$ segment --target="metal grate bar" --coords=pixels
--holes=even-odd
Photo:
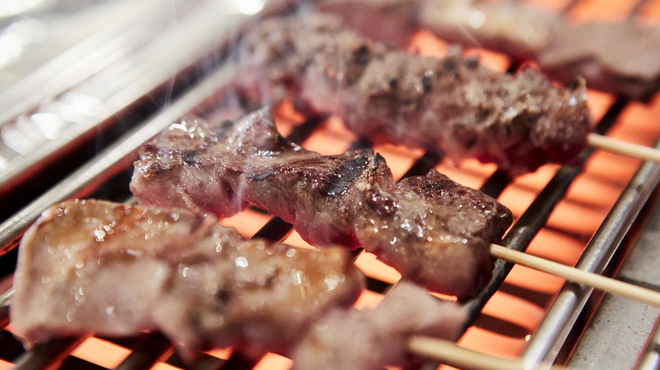
[[[30,225],[37,219],[40,214],[52,204],[67,199],[77,196],[86,196],[98,188],[104,181],[125,168],[133,162],[138,147],[145,141],[157,134],[173,122],[200,104],[209,96],[218,91],[220,86],[227,86],[233,78],[234,67],[230,65],[225,65],[175,102],[167,109],[125,135],[113,145],[98,155],[91,161],[80,168],[11,218],[0,225],[0,244],[14,247],[19,243],[15,242]]]
[[[9,322],[9,307],[10,299],[13,294],[13,288],[8,289],[0,295],[0,328],[4,328]]]
[[[85,337],[73,338],[69,337],[57,339],[47,343],[37,345],[29,351],[22,354],[17,360],[15,370],[26,370],[49,369],[53,369],[58,367],[71,351],[84,341]]]
[[[512,178],[507,172],[500,170],[496,170],[480,188],[480,191],[494,198],[498,198],[502,191],[512,182]]]
[[[0,330],[0,343],[2,343],[2,346],[0,346],[0,359],[10,362],[14,362],[21,355],[25,352],[22,344],[9,332],[5,330]]]
[[[604,269],[654,189],[660,181],[660,168],[656,163],[645,162],[638,170],[590,241],[575,267],[583,270],[600,274]],[[567,283],[558,295],[523,354],[524,361],[529,364],[537,364],[543,361],[554,361],[573,324],[592,292],[593,288],[572,283]]]
[[[164,362],[170,365],[183,369],[190,370],[216,370],[221,369],[226,360],[221,359],[201,352],[197,354],[200,357],[191,364],[184,362],[180,357],[176,351]]]
[[[169,339],[159,333],[152,333],[147,338],[138,348],[131,352],[131,353],[117,368],[117,370],[146,370],[151,368],[155,363],[169,355],[173,349],[173,346]]]

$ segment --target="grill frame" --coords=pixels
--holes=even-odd
[[[0,257],[16,246],[23,233],[50,204],[69,198],[89,196],[110,178],[129,167],[134,159],[138,146],[190,111],[200,115],[223,89],[218,87],[230,85],[233,67],[224,63],[213,73],[203,79],[166,109],[123,136],[115,143],[20,211],[0,226]],[[660,166],[654,163],[644,163],[640,167],[590,242],[576,267],[588,271],[602,273],[616,249],[660,180]],[[558,352],[557,343],[562,343],[593,289],[568,282],[561,291],[521,357],[527,365],[536,365],[554,360]],[[555,175],[507,234],[503,242],[506,246],[523,252],[542,227],[575,178],[582,171],[582,166],[564,166]],[[22,355],[16,362],[18,369],[34,369],[50,367],[60,362],[81,342],[82,338],[66,338],[47,344],[38,346]],[[138,348],[118,367],[122,369],[149,369],[155,362],[171,353],[172,345],[158,333],[147,335]],[[497,260],[493,279],[486,289],[475,298],[464,303],[470,311],[470,325],[476,321],[485,304],[502,283],[513,265]],[[254,364],[236,354],[226,361],[203,359],[192,365],[194,369],[250,369]],[[496,198],[511,181],[506,174],[496,171],[480,189]],[[617,99],[597,126],[597,132],[604,133],[611,127],[629,102]],[[421,174],[438,163],[440,158],[432,153],[427,153],[415,162],[406,175]],[[287,229],[277,219],[273,219],[257,234],[279,240],[285,238]],[[294,141],[302,141],[320,121],[315,119],[303,125],[294,133]],[[4,327],[7,319],[5,300],[0,296],[0,327]],[[560,332],[554,329],[560,321],[568,329]],[[593,150],[584,151],[581,159],[586,160]],[[643,7],[644,0],[635,6],[635,12]],[[177,362],[177,355],[172,355],[167,362]],[[389,285],[379,285],[378,290],[385,291]],[[276,235],[267,230],[277,230],[282,234]],[[438,364],[431,362],[425,366],[430,368]],[[364,142],[360,141],[355,146],[363,146]]]

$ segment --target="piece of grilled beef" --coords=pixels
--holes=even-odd
[[[590,129],[590,119],[584,83],[581,79],[570,89],[554,87],[548,79],[535,69],[525,68],[514,75],[493,72],[479,65],[476,59],[464,59],[459,49],[452,49],[444,59],[424,57],[390,49],[382,44],[372,42],[349,29],[336,17],[313,14],[264,21],[249,31],[242,40],[236,60],[242,70],[235,84],[248,101],[273,104],[288,96],[303,113],[321,112],[338,114],[352,132],[373,142],[388,142],[442,152],[457,162],[470,157],[493,163],[515,175],[531,171],[548,162],[572,163],[577,155],[586,145],[586,137]]]
[[[336,309],[329,312],[322,318],[314,322],[293,353],[294,369],[343,370],[381,370],[387,365],[393,365],[405,369],[418,368],[421,362],[407,352],[407,343],[412,335],[422,335],[454,341],[457,337],[467,318],[467,313],[454,303],[440,301],[419,287],[400,281],[374,310]]]
[[[403,277],[435,291],[467,297],[485,284],[491,276],[492,260],[489,254],[489,243],[498,242],[512,221],[511,212],[495,200],[476,190],[463,187],[433,170],[429,175],[407,178],[396,184],[383,158],[370,149],[351,151],[340,155],[324,156],[304,149],[278,135],[270,110],[262,109],[233,123],[229,121],[213,124],[198,120],[189,120],[171,126],[141,148],[131,184],[131,190],[140,203],[164,206],[185,206],[197,212],[208,212],[224,217],[233,214],[248,202],[263,208],[293,225],[303,239],[315,246],[339,244],[352,249],[361,246],[401,272]]]
[[[522,2],[496,2],[464,0],[321,0],[317,4],[318,10],[340,16],[364,35],[373,39],[405,46],[414,32],[421,28],[429,30],[445,41],[471,47],[485,48],[507,54],[518,62],[532,60],[552,79],[569,85],[577,76],[584,77],[590,87],[632,99],[647,100],[660,88],[660,28],[635,22],[577,23],[566,20],[564,16],[550,13],[527,5]],[[387,27],[386,23],[397,27],[397,33],[381,33],[372,30]],[[378,18],[369,16],[378,13]]]
[[[26,340],[42,342],[57,337],[95,332],[111,336],[133,335],[145,330],[160,330],[175,342],[184,344],[188,353],[200,348],[233,346],[247,354],[257,356],[269,351],[284,353],[298,340],[311,321],[331,308],[351,305],[365,286],[363,278],[344,249],[335,247],[319,251],[295,249],[261,240],[246,241],[233,229],[221,226],[215,217],[198,215],[187,210],[138,206],[132,207],[105,201],[75,200],[52,206],[27,232],[21,242],[14,283],[16,291],[12,299],[11,318],[13,331]]]

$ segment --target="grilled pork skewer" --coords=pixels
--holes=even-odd
[[[420,28],[428,29],[443,40],[471,47],[481,47],[507,54],[519,62],[532,60],[552,79],[568,84],[577,76],[583,76],[590,87],[637,100],[647,100],[660,88],[660,29],[631,22],[573,24],[560,15],[554,15],[525,5],[521,2],[489,2],[465,0],[322,0],[317,3],[321,11],[339,15],[366,36],[376,40],[406,45],[413,33]],[[380,33],[378,27],[374,27],[373,19],[378,19],[378,23],[396,25],[396,32]]]
[[[248,202],[258,205],[293,225],[303,239],[315,246],[339,244],[351,249],[361,246],[401,272],[403,278],[417,283],[433,291],[465,297],[474,293],[488,281],[491,275],[492,259],[489,254],[489,242],[497,243],[512,221],[511,212],[495,200],[476,190],[464,187],[433,171],[427,176],[409,177],[396,184],[383,158],[369,149],[348,152],[342,155],[326,156],[307,151],[279,136],[269,110],[262,109],[233,123],[229,121],[213,124],[198,120],[189,120],[171,126],[141,148],[131,184],[131,190],[141,204],[183,207],[224,217],[234,214]]]
[[[200,348],[234,346],[248,355],[260,356],[266,351],[285,352],[298,341],[310,322],[331,308],[351,305],[364,288],[363,278],[344,249],[335,247],[320,251],[296,249],[259,240],[244,241],[234,229],[221,226],[215,217],[198,215],[186,210],[131,207],[104,201],[84,200],[67,202],[50,207],[27,232],[21,242],[10,314],[13,331],[26,340],[42,342],[57,337],[95,332],[105,335],[118,336],[137,334],[144,330],[160,330],[173,341],[184,344],[189,354]]]
[[[584,83],[579,79],[571,89],[553,87],[548,79],[532,68],[525,68],[514,75],[495,73],[479,65],[476,59],[464,60],[459,49],[452,49],[447,57],[440,59],[420,56],[389,49],[385,45],[372,42],[350,30],[338,18],[322,15],[266,20],[246,34],[239,46],[237,62],[242,71],[235,86],[252,102],[273,104],[287,96],[305,113],[317,111],[338,114],[353,133],[376,142],[387,142],[441,152],[458,162],[465,158],[475,157],[484,162],[492,162],[513,175],[529,172],[548,162],[571,163],[579,152],[586,147],[590,120]]]

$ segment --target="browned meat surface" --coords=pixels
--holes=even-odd
[[[342,155],[322,156],[285,140],[277,133],[270,111],[264,109],[233,123],[227,121],[213,125],[196,119],[173,125],[142,147],[131,184],[131,190],[140,203],[164,206],[186,206],[198,212],[209,212],[225,217],[240,209],[244,201],[256,204],[293,225],[300,235],[312,245],[323,246],[337,243],[350,248],[360,246],[399,270],[403,276],[432,290],[464,297],[471,295],[490,278],[492,263],[489,250],[489,242],[498,242],[512,221],[510,211],[493,199],[478,191],[461,186],[435,171],[426,176],[408,178],[396,184],[383,158],[370,149],[348,152]]]
[[[452,303],[439,301],[420,288],[403,282],[396,285],[375,310],[332,310],[314,324],[293,353],[294,369],[343,370],[380,370],[386,365],[394,365],[406,369],[418,368],[419,363],[405,349],[411,335],[424,335],[454,341],[467,318],[466,312],[457,305]]]
[[[585,146],[590,120],[584,84],[580,80],[570,89],[553,87],[548,79],[532,68],[526,68],[514,75],[495,73],[483,67],[474,59],[464,60],[459,50],[454,49],[443,59],[423,57],[389,49],[382,44],[374,43],[346,28],[337,18],[319,15],[267,20],[250,31],[243,39],[237,60],[242,70],[236,85],[250,101],[271,104],[288,95],[303,112],[317,111],[335,113],[342,117],[347,127],[358,135],[375,142],[388,142],[442,152],[457,162],[469,157],[476,157],[485,162],[492,162],[515,175],[530,171],[547,162],[570,163]]]
[[[589,87],[634,99],[645,100],[660,88],[660,28],[642,25],[634,22],[573,24],[560,16],[527,6],[522,2],[493,2],[469,0],[406,0],[399,3],[393,0],[321,0],[318,6],[321,11],[339,15],[352,26],[368,37],[385,42],[405,45],[415,30],[422,28],[430,30],[443,40],[471,47],[480,47],[504,53],[519,61],[533,60],[539,65],[542,71],[554,80],[569,84],[578,76],[584,77]],[[398,34],[371,32],[379,24],[382,29],[387,22],[399,28]],[[370,18],[371,12],[380,16]]]
[[[552,15],[542,11],[538,11],[510,3],[502,4],[483,2],[475,2],[471,0],[422,0],[417,2],[419,27],[427,28],[446,41],[460,43],[467,46],[480,47],[505,52],[516,60],[526,60],[532,58],[539,52],[548,47],[552,39]]]
[[[537,54],[535,59],[546,74],[559,81],[567,81],[575,76],[583,76],[588,82],[590,87],[639,100],[647,100],[660,88],[660,27],[645,27],[632,23],[567,25],[556,21],[550,46]]]
[[[330,308],[351,305],[363,288],[363,278],[343,249],[331,248],[322,251],[300,250],[259,240],[244,241],[235,230],[221,226],[214,217],[196,215],[186,210],[123,205],[102,201],[68,201],[52,207],[27,231],[20,245],[18,265],[14,281],[16,290],[11,307],[12,330],[29,341],[46,341],[54,337],[94,332],[115,336],[135,334],[143,330],[162,330],[171,340],[184,344],[189,351],[210,346],[224,347],[232,345],[250,355],[258,355],[266,351],[285,351],[298,340],[311,321]]]

